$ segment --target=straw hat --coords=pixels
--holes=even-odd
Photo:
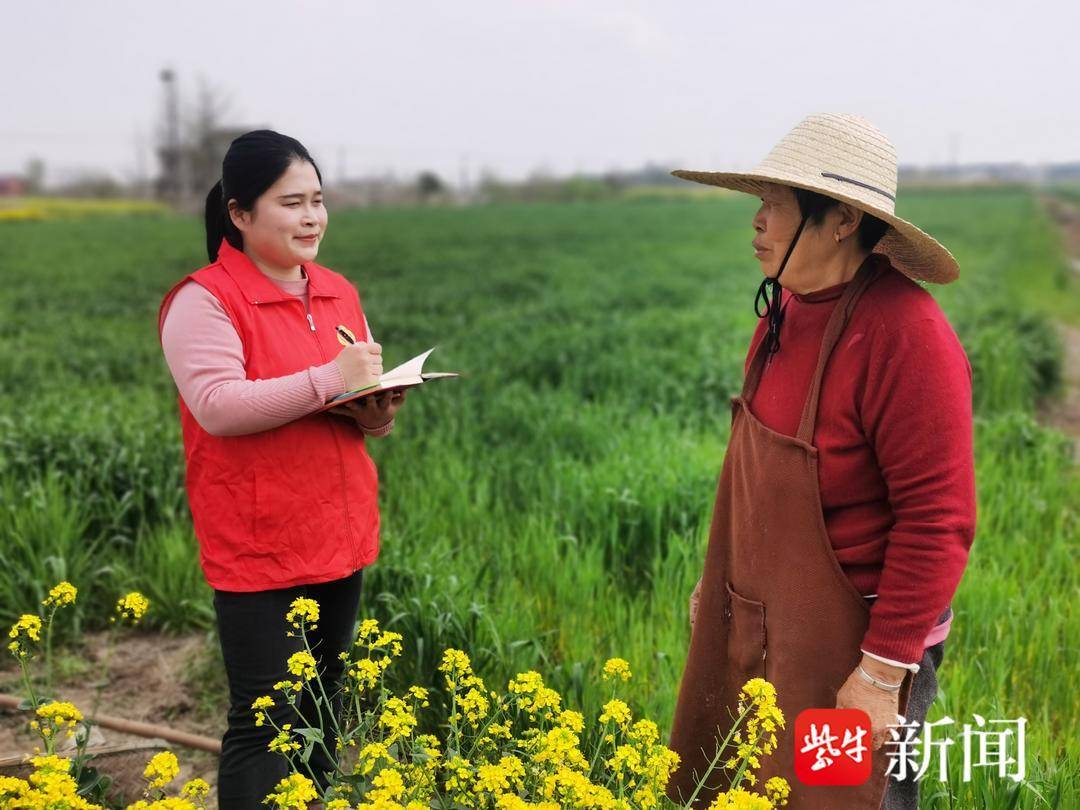
[[[814,191],[849,204],[884,221],[890,226],[873,251],[887,255],[895,268],[914,279],[943,284],[954,281],[959,275],[959,267],[951,253],[933,238],[912,224],[896,216],[897,160],[894,145],[877,129],[862,117],[846,114],[816,114],[807,117],[786,135],[753,171],[746,173],[677,170],[671,173],[679,178],[757,195],[761,193],[764,183],[775,183]]]

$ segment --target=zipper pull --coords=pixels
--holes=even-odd
[[[309,312],[306,317],[312,332],[315,332],[316,330],[312,315]]]

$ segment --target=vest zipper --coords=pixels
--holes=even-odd
[[[356,544],[353,539],[351,527],[351,518],[348,501],[348,487],[347,487],[343,452],[337,430],[334,425],[334,420],[332,416],[328,421],[328,426],[334,439],[335,445],[339,454],[339,468],[341,475],[344,507],[346,520],[345,533],[351,548],[354,568],[358,566],[359,560]],[[327,362],[323,348],[317,336],[315,324],[311,312],[306,312],[306,318],[316,343],[316,347],[323,362]],[[302,306],[301,301],[296,302]]]

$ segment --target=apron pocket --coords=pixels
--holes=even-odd
[[[728,602],[726,617],[729,623],[728,642],[728,664],[740,680],[739,687],[749,679],[757,677],[766,678],[765,659],[766,653],[765,608],[764,603],[744,598],[732,588],[730,583],[726,583]]]

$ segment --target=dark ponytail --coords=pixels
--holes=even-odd
[[[232,141],[222,163],[222,180],[218,181],[207,195],[205,210],[206,241],[209,261],[215,261],[223,238],[239,251],[243,249],[243,236],[232,222],[227,206],[229,199],[235,199],[239,210],[252,211],[256,200],[282,176],[293,161],[307,162],[313,166],[321,184],[321,173],[307,149],[295,139],[270,130],[256,130],[244,134]]]
[[[209,260],[212,262],[216,260],[218,252],[222,239],[226,238],[226,222],[235,229],[228,217],[222,194],[222,181],[219,180],[211,189],[206,198],[205,213],[206,242]],[[228,241],[235,246],[232,238]]]

